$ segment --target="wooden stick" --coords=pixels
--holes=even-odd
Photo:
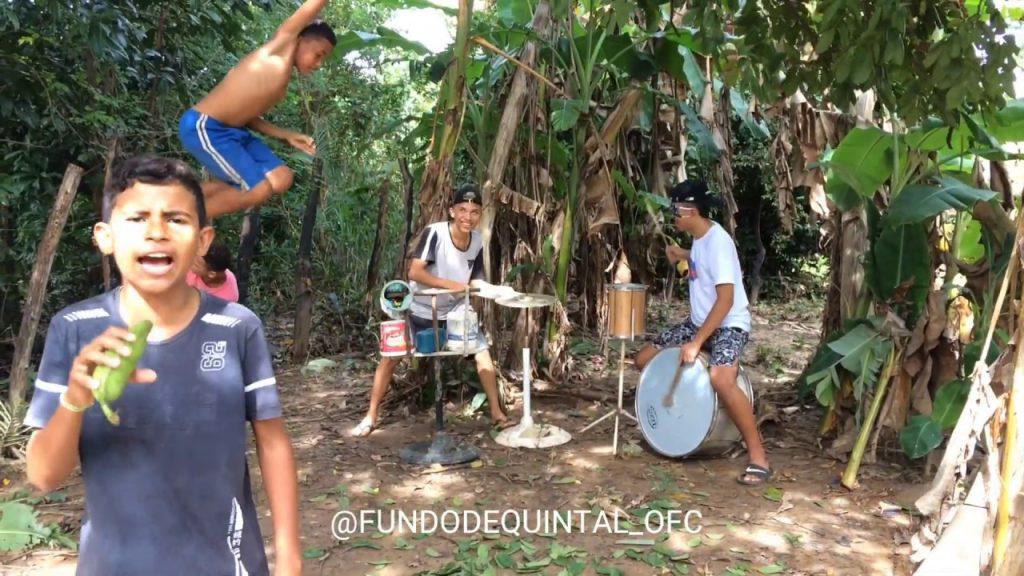
[[[69,164],[64,175],[43,237],[38,248],[30,282],[28,294],[24,305],[21,326],[15,344],[10,380],[10,402],[15,409],[23,401],[28,385],[27,381],[29,364],[50,272],[59,241],[79,185],[83,172],[82,168],[74,164]]]
[[[617,409],[615,413],[615,424],[613,436],[613,457],[617,455],[617,450],[620,415],[623,411],[622,406],[624,382],[624,373],[625,351],[626,344],[624,339],[621,340],[619,371],[618,390],[618,396]]]
[[[1017,257],[1019,242],[1022,236],[1021,229],[1024,224],[1024,210],[1021,210],[1017,217],[1017,233],[1013,242],[1010,257],[1010,261],[1003,279],[1003,282],[995,304],[986,337],[979,360],[980,363],[987,365],[987,360],[988,352],[999,317],[1009,284],[1011,276],[1015,274],[1020,261]]]
[[[680,362],[677,367],[669,388],[662,400],[662,405],[667,408],[674,406],[674,395],[679,383],[680,376],[684,368],[685,364]]]
[[[471,40],[481,46],[505,58],[538,79],[564,98],[568,98],[568,95],[549,80],[541,74],[500,49],[481,37],[475,35]]]

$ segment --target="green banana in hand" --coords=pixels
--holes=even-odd
[[[153,326],[152,322],[144,320],[131,327],[131,331],[135,337],[134,342],[130,343],[131,351],[127,357],[121,357],[121,362],[115,369],[105,365],[98,365],[93,372],[93,378],[100,384],[93,394],[109,422],[114,425],[119,425],[120,419],[117,413],[112,409],[111,404],[120,398],[129,380],[146,348],[148,335]],[[118,353],[112,350],[107,350],[106,355],[113,357],[120,357]]]

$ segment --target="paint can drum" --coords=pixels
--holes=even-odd
[[[405,320],[392,320],[383,322],[380,324],[380,349],[381,355],[387,357],[404,356],[410,352],[410,348],[408,338],[408,333]]]

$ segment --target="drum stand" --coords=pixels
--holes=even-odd
[[[613,457],[618,455],[618,440],[620,415],[637,422],[637,418],[623,409],[624,378],[626,342],[636,339],[638,329],[642,333],[644,328],[638,326],[638,314],[645,315],[646,305],[642,306],[640,312],[636,309],[634,297],[630,296],[629,303],[628,330],[620,330],[620,325],[617,311],[618,307],[613,298],[611,302],[608,320],[608,329],[609,339],[618,339],[620,343],[620,356],[617,404],[616,408],[605,414],[582,429],[581,433],[585,432],[610,417],[615,415],[612,450]],[[639,318],[642,322],[645,318]]]
[[[502,431],[495,438],[495,442],[508,447],[545,448],[561,445],[571,440],[571,435],[566,431],[556,426],[534,423],[531,410],[531,376],[532,368],[529,343],[527,342],[522,351],[523,357],[522,363],[523,377],[523,417],[517,425]],[[526,308],[526,328],[524,340],[529,339],[531,324],[530,320],[531,316],[530,305],[520,305]],[[514,307],[521,306],[507,301],[503,305]]]
[[[478,459],[480,454],[478,449],[470,444],[448,435],[444,429],[443,396],[440,357],[466,354],[466,347],[462,352],[442,351],[438,327],[436,300],[438,293],[452,293],[456,291],[441,291],[433,290],[427,292],[432,298],[433,324],[435,347],[435,353],[415,353],[416,357],[432,357],[434,365],[435,395],[435,432],[432,440],[408,445],[400,451],[400,458],[408,464],[421,465],[430,465],[434,464],[449,465],[460,464]],[[469,292],[466,291],[466,301],[468,305]]]
[[[617,450],[619,425],[619,416],[622,415],[637,423],[637,418],[623,409],[624,375],[625,353],[627,338],[619,338],[620,342],[620,354],[617,408],[608,412],[579,431],[583,433],[612,416],[615,415],[615,420],[613,438],[613,456],[618,454]],[[633,340],[631,336],[628,340]]]

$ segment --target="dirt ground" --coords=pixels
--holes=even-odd
[[[611,457],[611,419],[582,435],[577,431],[612,405],[617,384],[617,354],[601,355],[595,342],[575,341],[578,379],[559,388],[604,393],[610,401],[604,403],[561,395],[534,397],[534,418],[573,432],[572,442],[547,450],[508,449],[493,442],[485,410],[469,411],[471,393],[462,405],[449,401],[447,427],[451,434],[478,447],[483,457],[475,464],[447,469],[407,466],[398,456],[404,445],[431,437],[433,411],[410,402],[392,403],[378,430],[367,439],[350,438],[346,432],[362,417],[374,365],[372,357],[338,359],[337,366],[304,376],[298,368],[281,373],[279,380],[299,465],[306,574],[396,576],[418,574],[684,574],[741,576],[746,574],[901,575],[912,573],[907,543],[914,519],[899,506],[900,493],[921,480],[917,471],[884,462],[861,467],[861,488],[850,493],[837,483],[844,464],[826,457],[815,441],[821,411],[815,406],[797,404],[792,382],[817,344],[818,310],[804,302],[758,307],[744,362],[757,394],[759,418],[776,475],[766,487],[744,487],[734,481],[745,462],[743,452],[719,459],[669,460],[646,449],[639,431],[632,423],[622,426],[623,455]],[[457,514],[461,520],[504,518],[506,527],[520,526],[520,534],[446,533],[440,525],[432,534],[365,532],[340,541],[332,535],[332,518],[345,509],[355,514],[380,511],[386,530],[393,512],[443,520],[450,532]],[[74,552],[46,549],[0,556],[2,573],[73,574]],[[38,505],[44,522],[59,522],[77,533],[83,502],[79,477],[64,490],[67,501]],[[0,497],[24,487],[23,471],[16,466],[3,469],[4,485]],[[251,466],[265,535],[271,528],[254,454]],[[670,313],[655,308],[650,327],[662,327]],[[626,371],[627,388],[632,389],[639,376],[631,364]],[[571,526],[550,519],[556,511],[573,520]],[[522,414],[517,401],[511,414]],[[511,511],[526,511],[513,519]]]

